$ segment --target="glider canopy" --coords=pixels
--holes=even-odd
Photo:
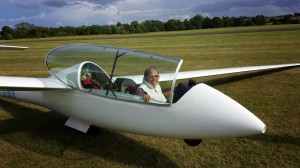
[[[177,74],[182,63],[181,59],[165,56],[140,51],[121,48],[107,46],[89,45],[66,45],[53,49],[46,57],[46,65],[50,73],[63,83],[72,88],[82,90],[90,93],[115,99],[144,102],[141,96],[131,95],[128,90],[130,86],[143,83],[143,74],[146,68],[150,66],[154,66],[162,76],[160,76],[160,84],[163,91],[169,91],[173,92]],[[152,103],[159,104],[170,105],[171,103],[158,102],[152,101]],[[93,80],[89,86],[89,80],[84,80],[89,77]],[[168,101],[168,102],[172,102],[172,95]]]

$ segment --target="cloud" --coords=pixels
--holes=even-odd
[[[209,1],[203,2],[198,5],[194,8],[195,11],[199,11],[203,12],[212,13],[218,12],[218,13],[222,12],[226,12],[231,10],[234,9],[238,8],[242,9],[246,7],[247,8],[259,7],[267,5],[269,3],[266,1],[262,1],[258,0],[254,1],[249,1],[231,0],[224,1],[222,0],[217,0],[213,1]]]
[[[26,0],[28,1],[20,0],[12,0],[11,3],[18,8],[25,9],[35,9],[40,7],[40,3],[39,0]]]
[[[125,1],[116,1],[109,3],[100,3],[100,1],[94,2],[96,1],[69,1],[66,5],[56,9],[49,12],[48,18],[51,18],[56,24],[65,25],[72,25],[76,26],[85,25],[98,24],[102,25],[109,24],[116,24],[117,22],[128,21],[129,18],[134,18],[139,15],[142,15],[142,11],[137,10],[134,8],[130,8],[133,10],[128,10],[129,4],[131,3],[135,4],[135,0],[127,0]],[[138,3],[146,2],[151,0],[143,0]]]
[[[218,0],[210,1],[206,0],[208,1],[203,1],[193,8],[194,13],[201,12],[207,13],[210,16],[253,16],[261,14],[264,15],[279,15],[297,12],[300,8],[300,3],[299,1],[289,0],[263,0],[265,1],[257,0],[251,0],[253,1],[245,0],[226,0],[228,1]]]
[[[43,0],[42,3],[43,5],[51,7],[62,7],[66,6],[68,1],[66,0]]]
[[[169,19],[182,19],[180,20],[188,19],[198,14],[211,17],[218,16],[253,16],[261,14],[266,15],[274,15],[274,13],[283,14],[290,12],[289,8],[278,7],[283,4],[278,0],[267,0],[263,1],[259,0],[255,0],[251,1],[247,0],[204,0],[200,1],[194,0],[137,0],[114,0],[110,1],[106,0],[70,0],[66,1],[52,0],[43,0],[49,2],[56,4],[57,8],[49,12],[48,20],[53,20],[53,23],[57,23],[67,25],[72,25],[76,26],[97,24],[101,25],[110,24],[115,24],[118,22],[125,23],[129,23],[136,20],[140,22],[147,20],[157,20],[166,21]],[[284,0],[283,1],[289,2],[292,0]],[[294,6],[297,5],[294,1]]]
[[[111,5],[103,6],[102,5],[89,2],[85,1],[71,1],[73,2],[68,2],[67,5],[56,9],[49,12],[47,18],[52,21],[57,25],[81,26],[81,25],[102,24],[106,24],[106,19],[110,17],[116,16],[118,12],[118,10],[115,6]]]
[[[49,7],[56,7],[58,8],[68,6],[78,5],[82,5],[93,4],[94,6],[98,6],[98,5],[102,6],[108,4],[114,3],[117,0],[42,0],[42,4]]]
[[[292,8],[297,7],[299,11],[300,1],[298,0],[271,0],[270,3],[272,5],[279,7],[288,7]]]
[[[188,19],[198,14],[211,17],[218,16],[255,16],[260,14],[268,16],[272,16],[286,14],[292,14],[300,11],[300,4],[299,0],[213,0],[129,0],[25,0],[12,0],[8,1],[0,1],[0,21],[1,25],[13,24],[17,24],[17,22],[24,21],[38,25],[49,26],[61,26],[65,25],[72,26],[91,25],[95,24],[99,25],[114,24],[118,22],[125,23],[129,23],[136,20],[140,22],[147,20],[157,20],[166,21],[169,19],[179,19],[181,20]]]
[[[33,16],[20,16],[22,17],[8,19],[9,22],[21,22],[30,20],[35,19],[41,19],[45,18],[46,15],[45,12],[40,13],[39,15]]]
[[[192,0],[186,0],[185,3],[182,3],[182,0],[174,0],[171,2],[167,0],[159,0],[161,1],[155,0],[124,0],[116,2],[115,2],[114,6],[118,9],[118,13],[117,17],[119,22],[126,23],[137,20],[141,22],[147,20],[158,20],[165,21],[172,18],[181,19],[183,19],[183,17],[190,16],[190,7]],[[114,18],[111,19],[114,20]],[[116,20],[115,23],[117,22]]]

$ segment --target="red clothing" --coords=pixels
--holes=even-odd
[[[89,78],[85,79],[81,81],[83,87],[85,88],[100,89],[101,89],[101,86],[97,83],[96,82]]]

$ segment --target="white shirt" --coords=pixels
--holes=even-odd
[[[138,87],[140,88],[148,94],[152,100],[160,101],[161,102],[165,102],[167,101],[165,97],[162,92],[160,85],[158,84],[154,87],[146,81],[144,80],[142,84]]]

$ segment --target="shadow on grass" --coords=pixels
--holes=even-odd
[[[223,77],[215,79],[204,81],[201,83],[205,83],[210,86],[216,86],[225,84],[235,82],[240,81],[251,78],[264,75],[273,73],[289,69],[296,68],[297,66],[293,67],[287,67],[274,69],[258,71],[256,72],[243,72],[247,74],[234,74],[231,76]]]
[[[259,141],[269,143],[280,143],[294,145],[300,147],[300,138],[295,137],[288,135],[275,135],[263,134],[265,135],[261,135],[245,137],[247,139],[254,141]]]
[[[166,156],[157,150],[135,140],[129,138],[119,133],[100,129],[98,133],[93,135],[87,135],[63,126],[63,125],[67,118],[55,112],[45,112],[32,108],[16,104],[0,98],[0,106],[11,114],[14,118],[5,120],[0,120],[0,138],[10,143],[14,144],[32,152],[47,156],[61,158],[67,160],[81,161],[88,160],[93,157],[99,156],[111,163],[116,162],[126,165],[130,165],[138,167],[178,167],[175,163]]]

